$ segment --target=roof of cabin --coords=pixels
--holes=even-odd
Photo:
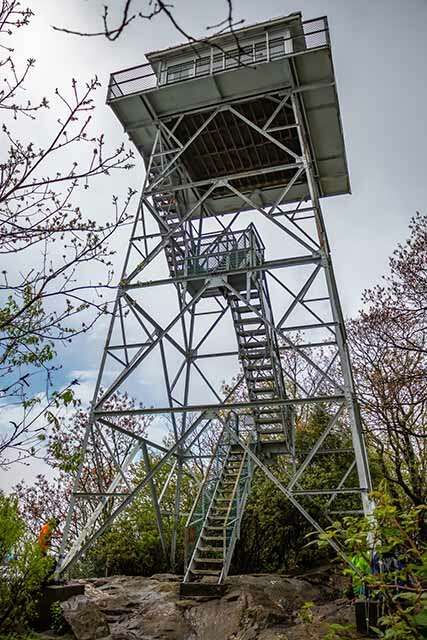
[[[235,35],[240,36],[250,32],[260,30],[274,26],[286,22],[302,18],[302,12],[293,12],[293,13],[283,16],[241,27],[238,29],[233,29],[233,31],[208,37],[182,44],[173,45],[164,49],[149,52],[144,55],[151,62],[155,62],[165,57],[169,57],[170,54],[183,53],[187,50],[192,51],[196,48],[202,48],[213,43],[225,42],[234,39]]]

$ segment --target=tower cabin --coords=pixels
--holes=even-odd
[[[180,149],[180,163],[187,175],[186,180],[196,190],[186,192],[186,206],[197,203],[198,195],[206,191],[213,180],[217,180],[216,188],[203,204],[194,208],[192,218],[218,215],[242,210],[242,200],[220,184],[223,178],[241,192],[255,194],[260,206],[265,207],[279,200],[285,186],[289,185],[284,202],[299,202],[309,191],[305,172],[293,180],[295,164],[284,162],[277,141],[299,157],[301,153],[294,110],[278,108],[283,96],[291,90],[298,96],[305,135],[319,197],[349,193],[350,187],[326,16],[303,22],[301,13],[293,13],[287,16],[252,25],[203,41],[177,46],[147,54],[148,63],[111,74],[107,101],[142,156],[148,169],[160,122],[167,122],[174,135],[170,139],[170,149],[163,148],[163,167],[176,151]],[[224,111],[209,119],[218,105],[224,105]]]

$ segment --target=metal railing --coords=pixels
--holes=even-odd
[[[220,583],[227,577],[229,570],[236,543],[240,536],[240,527],[248,496],[249,496],[254,467],[252,459],[245,451],[233,491],[230,504],[227,512],[223,530],[224,542],[224,549],[223,553],[224,561],[222,572],[220,578]],[[254,438],[253,434],[250,434],[248,445],[253,444]]]
[[[232,70],[241,67],[255,67],[260,64],[295,55],[304,51],[329,46],[329,30],[326,16],[299,23],[302,27],[295,32],[290,22],[289,36],[283,35],[283,30],[288,28],[287,23],[263,32],[262,35],[248,37],[245,33],[242,37],[236,31],[231,40],[233,44],[231,49],[225,49],[215,44],[214,40],[198,43],[201,53],[185,63],[173,65],[156,71],[150,63],[139,65],[111,74],[107,97],[107,102],[129,95],[161,87]]]
[[[188,277],[215,272],[225,272],[238,269],[248,269],[262,264],[264,257],[264,245],[255,227],[252,223],[246,229],[237,231],[225,230],[219,233],[212,233],[202,236],[196,252],[183,260],[181,269]]]
[[[220,482],[223,471],[230,448],[228,439],[222,429],[218,440],[198,491],[191,510],[186,521],[184,532],[184,550],[185,556],[184,561],[187,574],[202,530],[207,517]]]
[[[185,568],[184,583],[189,580],[192,566],[195,560],[198,545],[202,531],[214,503],[216,494],[220,486],[229,456],[232,452],[234,439],[224,427],[221,432],[185,525],[184,536],[185,556],[184,560]],[[220,583],[227,576],[236,543],[240,536],[240,526],[249,492],[253,473],[253,461],[245,451],[230,498],[230,502],[223,527],[223,546],[222,550],[224,562],[220,578]],[[227,421],[227,426],[246,441],[249,446],[253,445],[255,441],[253,433],[238,414],[232,413]]]

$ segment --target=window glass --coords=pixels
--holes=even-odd
[[[200,58],[196,59],[196,74],[197,76],[206,75],[210,73],[210,56]]]
[[[256,43],[255,46],[255,61],[262,61],[267,59],[267,55],[266,44],[265,39],[264,41]]]
[[[223,52],[217,52],[219,53],[214,53],[213,58],[213,72],[217,72],[222,70],[224,67],[224,56]]]
[[[193,60],[188,62],[168,67],[167,72],[167,83],[181,81],[190,78],[194,76],[194,64]]]
[[[269,43],[270,49],[270,58],[273,59],[281,57],[285,54],[285,44],[283,36],[278,37],[271,38]]]

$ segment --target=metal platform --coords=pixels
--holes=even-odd
[[[247,272],[253,268],[262,265],[264,257],[264,246],[253,224],[244,229],[231,232],[230,230],[205,234],[194,245],[189,247],[189,254],[182,251],[182,245],[175,243],[172,250],[171,260],[171,272],[173,276],[186,277],[188,290],[193,296],[205,286],[211,274],[225,274],[230,285],[238,290],[245,290],[247,286]],[[205,291],[204,296],[218,295],[217,288],[214,284]]]
[[[292,110],[277,110],[278,104],[286,91],[299,93],[320,197],[350,192],[350,187],[327,21],[325,17],[303,22],[299,13],[235,32],[241,49],[236,49],[235,39],[230,35],[215,46],[205,44],[181,46],[147,55],[150,63],[111,74],[108,98],[109,104],[144,158],[148,160],[155,140],[158,119],[168,122],[191,179],[197,187],[203,188],[203,182],[233,175],[233,185],[246,191],[263,190],[263,206],[276,202],[280,194],[280,188],[291,179],[295,159],[289,156],[289,167],[285,167],[276,140],[298,156],[301,151]],[[240,203],[223,190],[217,190],[207,202],[210,215],[238,209]],[[285,202],[297,202],[309,191],[302,175],[289,189]],[[167,63],[170,58],[173,69],[181,66],[182,72],[168,73]],[[176,60],[185,60],[179,66]]]

